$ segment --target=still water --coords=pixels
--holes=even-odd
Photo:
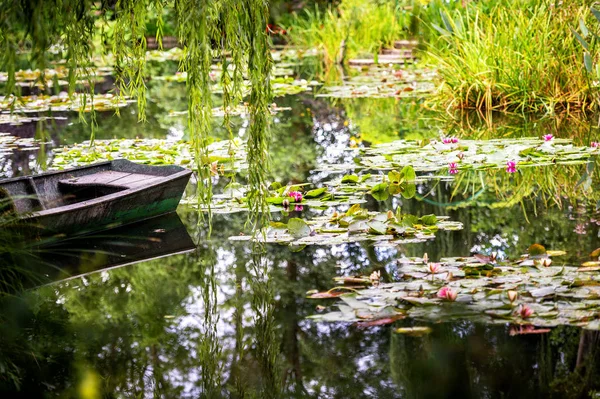
[[[518,326],[492,325],[465,320],[400,320],[388,325],[366,327],[348,323],[318,323],[306,318],[336,302],[306,298],[306,291],[331,289],[335,276],[367,275],[379,270],[385,282],[399,278],[398,258],[428,254],[430,259],[496,252],[505,257],[518,257],[533,243],[568,251],[564,261],[579,264],[600,245],[600,219],[588,202],[569,199],[556,186],[524,194],[509,185],[487,191],[472,202],[472,193],[447,183],[418,186],[419,200],[368,201],[369,210],[386,210],[398,206],[410,213],[448,215],[464,224],[464,230],[438,233],[435,240],[391,248],[377,248],[365,243],[308,247],[297,253],[285,246],[268,245],[264,253],[246,243],[227,240],[245,230],[246,213],[214,215],[212,236],[194,208],[181,205],[177,213],[124,228],[35,248],[17,242],[2,263],[34,271],[24,290],[3,295],[1,304],[0,389],[4,397],[21,397],[302,398],[466,398],[597,397],[600,390],[599,332],[563,326],[538,334],[519,334]],[[548,122],[511,121],[490,127],[475,118],[449,124],[415,102],[386,99],[326,100],[304,94],[277,98],[278,105],[290,108],[275,115],[271,148],[273,181],[286,182],[326,182],[332,174],[316,170],[321,164],[352,162],[344,148],[403,138],[426,139],[452,134],[482,137],[540,136],[551,131],[558,137],[586,138],[590,131],[587,126],[557,126]],[[149,83],[148,124],[139,124],[133,107],[122,110],[120,119],[109,113],[99,115],[96,138],[186,138],[185,119],[169,116],[169,111],[185,109],[185,94],[180,85]],[[90,135],[73,114],[62,119],[1,128],[20,137],[38,137],[50,143],[40,148],[14,152],[0,160],[0,177],[12,177],[41,171],[52,162],[52,148],[85,141]],[[431,333],[420,337],[397,334],[394,329],[405,326],[430,326]],[[305,208],[290,214],[297,217],[322,214],[323,210]],[[243,137],[248,121],[237,119],[235,132]],[[216,134],[227,139],[226,129],[215,127]],[[215,180],[217,190],[228,182]]]

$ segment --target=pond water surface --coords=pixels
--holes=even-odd
[[[211,234],[193,206],[180,205],[178,214],[40,249],[22,248],[6,257],[5,264],[25,265],[37,271],[35,287],[3,298],[1,311],[0,390],[8,397],[130,397],[383,398],[470,397],[474,398],[589,397],[600,391],[599,332],[563,325],[533,334],[525,327],[508,322],[496,325],[458,317],[436,320],[402,319],[383,325],[315,321],[306,317],[335,308],[336,299],[308,299],[308,290],[326,291],[334,286],[333,277],[380,273],[382,282],[396,281],[403,275],[397,259],[427,255],[431,260],[496,252],[502,257],[515,259],[535,243],[567,252],[559,261],[578,266],[600,245],[600,218],[591,199],[570,197],[559,172],[549,172],[555,179],[536,192],[521,192],[513,179],[487,188],[475,197],[471,187],[453,182],[418,183],[416,199],[395,197],[379,203],[369,196],[365,208],[383,211],[401,206],[404,213],[447,215],[465,225],[461,231],[438,231],[434,240],[391,247],[376,247],[367,242],[307,247],[297,253],[283,245],[267,244],[265,254],[255,253],[250,243],[227,240],[246,231],[247,213],[215,214]],[[336,176],[320,166],[353,162],[346,149],[399,139],[428,139],[454,135],[461,137],[539,137],[550,132],[559,137],[573,136],[582,144],[594,133],[587,125],[513,120],[488,126],[474,118],[451,124],[423,107],[420,99],[318,99],[310,92],[275,98],[278,106],[290,108],[274,115],[271,149],[272,179],[283,184],[306,182],[319,184]],[[121,110],[120,118],[107,111],[99,114],[96,138],[157,138],[175,140],[186,138],[185,116],[169,116],[170,111],[186,110],[184,84],[150,81],[146,124],[138,123],[134,104]],[[38,149],[14,151],[0,159],[0,178],[40,172],[52,163],[54,148],[89,140],[89,132],[72,113],[61,119],[13,126],[1,125],[0,130],[19,137],[38,137],[51,143]],[[272,215],[275,220],[323,214],[324,210],[307,208]],[[430,333],[418,337],[395,332],[400,327],[431,327]],[[245,138],[246,119],[236,118],[234,134]],[[224,140],[229,135],[216,121],[215,134]],[[216,190],[225,186],[227,178],[214,178]],[[547,172],[539,172],[530,183],[540,182]]]

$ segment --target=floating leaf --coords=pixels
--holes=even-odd
[[[426,327],[422,326],[424,327],[405,327],[397,328],[394,332],[398,333],[411,336],[418,337],[424,336],[429,334],[433,331],[430,327]]]
[[[437,219],[436,215],[432,214],[428,215],[426,215],[421,217],[420,219],[423,224],[430,226],[436,225],[437,221]]]
[[[345,175],[344,177],[343,175],[341,182],[344,183],[351,183],[355,184],[359,182],[359,177],[356,175]]]
[[[315,198],[320,196],[326,192],[326,187],[321,187],[323,188],[312,189],[314,190],[307,191],[304,195],[305,198]]]
[[[376,185],[371,189],[370,194],[378,201],[385,201],[389,196],[388,187],[388,183],[381,183]]]
[[[311,234],[311,229],[309,225],[302,219],[298,218],[291,218],[288,222],[288,229],[290,234],[296,239],[306,237]]]

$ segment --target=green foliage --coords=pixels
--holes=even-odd
[[[399,19],[395,2],[391,1],[363,0],[343,0],[337,8],[330,7],[324,12],[317,7],[313,10],[306,10],[302,14],[294,16],[291,22],[292,27],[288,30],[291,43],[305,47],[316,48],[321,51],[326,70],[328,70],[334,65],[364,52],[375,54],[384,46],[390,46],[401,34],[403,24]]]
[[[248,159],[251,185],[255,194],[251,196],[253,215],[265,209],[261,194],[264,189],[264,180],[269,167],[267,154],[270,87],[271,60],[266,32],[268,13],[267,3],[261,0],[233,1],[179,0],[172,3],[165,0],[119,0],[115,2],[95,2],[88,0],[43,1],[31,0],[16,2],[3,0],[0,4],[0,42],[3,46],[2,65],[8,70],[7,94],[15,94],[15,65],[18,51],[27,50],[33,66],[43,71],[47,69],[50,46],[57,45],[69,68],[69,90],[71,95],[78,78],[92,76],[87,69],[95,52],[105,53],[112,49],[117,87],[121,96],[131,96],[137,99],[140,120],[145,118],[146,96],[146,23],[149,16],[155,16],[157,25],[156,34],[159,44],[163,33],[163,12],[174,13],[178,38],[184,52],[179,66],[187,73],[188,119],[190,134],[198,164],[199,181],[202,202],[209,204],[211,195],[210,169],[201,160],[207,157],[207,147],[211,133],[212,105],[209,74],[213,57],[224,58],[229,51],[231,60],[222,62],[223,107],[225,111],[241,99],[240,88],[243,81],[242,74],[246,73],[252,86],[249,103],[250,123],[248,146]],[[89,100],[93,104],[94,81],[89,78]],[[94,48],[97,30],[101,31],[101,48]],[[81,102],[81,111],[86,108],[88,95]],[[95,113],[91,112],[91,122],[95,126]]]
[[[489,111],[496,110],[525,112],[532,111],[552,114],[556,112],[595,108],[595,101],[589,89],[588,78],[582,64],[581,49],[568,28],[587,16],[588,8],[580,1],[564,3],[559,6],[544,0],[520,0],[518,5],[505,6],[502,2],[491,7],[488,2],[470,2],[466,9],[452,12],[441,11],[438,22],[434,27],[439,33],[439,40],[431,44],[431,54],[444,82],[438,99],[446,107],[465,108]]]

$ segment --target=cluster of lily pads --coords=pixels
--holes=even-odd
[[[600,264],[597,251],[592,254],[593,260],[578,266],[567,266],[559,261],[563,251],[548,251],[541,245],[533,244],[526,255],[514,260],[501,260],[493,256],[476,255],[467,257],[442,258],[439,262],[430,262],[426,255],[421,258],[402,258],[396,263],[400,281],[389,283],[380,282],[379,274],[336,279],[339,285],[326,292],[308,292],[309,298],[318,299],[339,297],[336,310],[310,316],[315,320],[365,323],[369,325],[387,324],[406,317],[429,321],[443,321],[466,318],[484,322],[552,327],[559,325],[573,325],[591,329],[600,329]]]
[[[271,81],[273,96],[277,97],[281,96],[298,94],[307,91],[311,90],[312,87],[319,85],[319,83],[315,81],[308,81],[304,79],[298,79],[288,76],[278,76],[271,79]],[[185,82],[187,78],[187,74],[184,72],[180,72],[173,75],[165,76],[154,78],[158,80],[163,80],[171,82]],[[212,90],[215,93],[220,93],[224,92],[218,77],[220,73],[215,72],[211,76],[214,82]],[[245,81],[241,89],[244,96],[250,95],[250,81]]]
[[[374,98],[397,97],[415,97],[430,93],[435,89],[436,85],[432,82],[436,75],[433,70],[411,68],[409,69],[398,69],[389,66],[373,65],[363,70],[357,75],[349,77],[343,81],[342,85],[326,85],[321,93],[318,94],[319,97],[342,98],[358,98],[365,97]]]
[[[39,142],[32,138],[22,138],[13,136],[7,133],[0,133],[0,159],[10,155],[15,151],[35,150],[39,148]]]
[[[461,140],[452,137],[426,142],[414,140],[399,140],[362,149],[347,149],[358,153],[354,164],[324,165],[321,170],[340,172],[353,169],[386,170],[397,169],[409,165],[417,172],[432,173],[432,177],[450,179],[455,175],[468,170],[504,169],[508,173],[517,173],[520,168],[556,165],[582,164],[588,162],[592,156],[600,153],[600,148],[592,143],[591,147],[580,147],[573,145],[571,140],[553,138],[548,140],[533,138],[481,140]]]
[[[323,210],[333,206],[358,204],[365,202],[362,196],[332,191],[327,187],[316,188],[303,191],[310,183],[282,186],[277,183],[272,183],[266,200],[269,205],[269,212],[281,212],[287,216],[291,211],[300,212],[304,211],[304,207],[319,210]],[[213,195],[210,207],[211,213],[222,214],[244,212],[249,210],[247,194],[250,188],[232,180],[220,193]],[[208,206],[199,202],[195,197],[189,196],[181,200],[183,204],[198,208],[204,211],[208,211]]]
[[[13,113],[0,113],[0,125],[4,125],[3,124],[15,126],[27,123],[52,120],[65,120],[68,118],[64,117],[54,116],[50,117],[46,116],[35,116]]]
[[[90,95],[75,93],[70,96],[65,91],[57,95],[38,95],[15,97],[11,96],[5,97],[0,97],[0,112],[7,113],[15,112],[18,113],[35,113],[51,111],[56,112],[66,112],[73,111],[77,112],[81,110],[88,112],[92,110],[92,106],[96,111],[106,111],[124,107],[134,101],[132,100],[108,93],[104,94],[94,94],[93,99]]]
[[[399,208],[395,212],[372,212],[363,208],[358,204],[354,204],[344,213],[335,212],[329,215],[320,216],[307,221],[299,218],[291,218],[287,223],[277,222],[271,222],[270,226],[252,237],[243,235],[230,237],[230,240],[242,241],[251,240],[289,245],[293,248],[303,248],[308,245],[333,245],[353,242],[368,241],[377,246],[394,246],[400,244],[422,242],[435,238],[435,232],[439,230],[457,230],[462,229],[462,223],[448,220],[448,217],[432,215],[417,216],[409,214],[403,214]]]
[[[67,86],[69,77],[69,68],[62,65],[57,65],[56,68],[41,70],[37,69],[31,70],[31,69],[15,71],[14,79],[17,86],[26,87],[36,87],[42,89],[46,87],[52,87],[56,85],[61,86]],[[109,67],[95,67],[75,72],[80,76],[83,74],[87,74],[94,78],[95,81],[101,81],[103,77],[111,74],[113,70]],[[9,76],[7,72],[0,72],[0,83],[7,83]],[[86,83],[86,80],[80,79],[77,84]]]
[[[238,104],[237,106],[228,108],[227,113],[230,116],[244,116],[249,115],[249,110],[247,102],[242,104]],[[283,111],[288,111],[292,109],[289,107],[281,107],[274,103],[270,105],[269,109],[272,115],[276,114]],[[214,117],[224,117],[226,113],[223,107],[216,107],[212,109]],[[178,116],[187,115],[189,111],[185,110],[186,111],[170,111],[168,116]]]
[[[109,161],[114,159],[123,158],[139,163],[154,165],[169,165],[173,164],[195,169],[197,164],[193,147],[188,141],[171,141],[159,139],[115,139],[113,140],[96,140],[93,147],[88,141],[67,147],[53,149],[55,153],[51,169],[61,169],[86,165],[94,162]],[[215,164],[216,173],[247,168],[245,145],[238,139],[231,140],[216,141],[208,145],[208,158],[203,160],[203,164]]]

